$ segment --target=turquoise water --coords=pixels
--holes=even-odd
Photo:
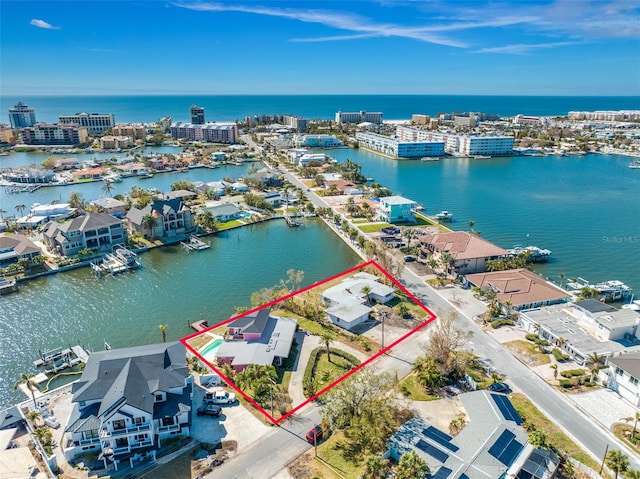
[[[409,119],[413,113],[434,115],[440,112],[467,111],[490,113],[505,116],[513,116],[520,113],[527,115],[564,115],[573,110],[609,110],[640,109],[640,97],[510,96],[409,95],[202,95],[134,96],[25,96],[0,96],[0,110],[4,116],[4,122],[8,123],[8,110],[21,100],[35,109],[37,121],[57,122],[59,115],[85,111],[114,114],[117,122],[151,122],[168,115],[175,121],[189,121],[189,108],[193,103],[204,107],[207,121],[232,121],[253,115],[268,114],[293,114],[312,119],[333,119],[336,111],[382,111],[385,119]]]
[[[584,156],[509,157],[486,160],[448,158],[437,162],[424,162],[413,160],[391,160],[363,150],[336,149],[325,152],[342,162],[348,158],[363,165],[363,174],[388,187],[396,194],[403,195],[423,205],[427,214],[433,215],[445,209],[454,213],[453,230],[469,230],[470,220],[483,237],[505,248],[521,245],[533,245],[552,250],[552,259],[549,263],[537,265],[535,271],[556,282],[561,282],[559,274],[564,273],[566,278],[583,277],[594,283],[612,279],[622,280],[640,295],[640,171],[627,168],[632,158],[622,156],[591,154]]]
[[[221,339],[217,339],[200,351],[200,354],[204,357],[209,360],[211,358],[208,356],[214,357],[217,350],[223,342],[223,340]]]
[[[115,276],[95,277],[88,267],[23,283],[20,292],[0,297],[0,407],[25,398],[12,387],[22,372],[32,371],[31,364],[38,356],[38,350],[80,344],[91,350],[101,350],[105,341],[115,348],[161,342],[160,324],[166,324],[167,341],[177,340],[194,332],[189,325],[196,320],[205,319],[212,325],[234,316],[236,306],[250,306],[250,294],[262,288],[274,286],[287,277],[287,270],[292,269],[305,271],[302,287],[339,273],[356,265],[360,258],[319,220],[307,220],[302,228],[288,228],[283,220],[274,220],[266,223],[256,224],[210,237],[212,248],[196,253],[186,254],[179,246],[162,248],[138,255],[143,265],[140,269]]]
[[[244,212],[239,213],[238,217],[239,216],[241,218],[247,218],[251,217],[251,213],[243,211]]]

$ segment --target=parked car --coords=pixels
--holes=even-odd
[[[404,261],[407,262],[412,262],[416,261],[416,257],[411,255],[408,255],[404,257]]]
[[[494,383],[487,387],[487,390],[493,392],[507,393],[510,389],[507,383],[496,382],[498,383]]]
[[[204,404],[197,408],[197,415],[200,416],[207,415],[215,417],[219,417],[221,415],[222,409],[221,407],[213,404]]]
[[[319,443],[323,437],[324,432],[322,426],[320,425],[315,425],[306,435],[306,439],[309,443],[314,444],[314,445]]]
[[[226,391],[218,390],[220,391],[209,392],[205,393],[204,402],[208,404],[231,404],[236,401],[236,397],[235,393],[231,393]]]

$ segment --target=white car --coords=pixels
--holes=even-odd
[[[236,394],[225,391],[218,390],[220,391],[209,392],[205,393],[204,402],[208,404],[233,404],[236,400]]]

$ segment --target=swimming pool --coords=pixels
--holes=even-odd
[[[223,339],[216,339],[205,347],[205,348],[200,351],[200,354],[206,359],[210,361],[216,358],[215,354],[217,350],[223,342]]]
[[[237,214],[241,218],[247,218],[251,217],[251,213],[246,211],[243,211]]]

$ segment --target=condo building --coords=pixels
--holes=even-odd
[[[83,113],[79,113],[72,115],[59,115],[59,123],[66,125],[77,125],[86,128],[90,134],[99,134],[107,130],[112,129],[115,125],[115,119],[113,114]]]
[[[396,130],[396,137],[401,140],[417,142],[422,141],[443,142],[445,146],[445,151],[450,154],[465,155],[508,155],[512,154],[514,142],[514,137],[510,136],[480,136],[462,135],[424,130],[411,126],[399,125]]]
[[[17,129],[28,127],[35,125],[36,121],[35,110],[22,102],[18,102],[14,107],[8,110],[10,123],[12,128]]]
[[[407,158],[419,158],[427,156],[439,156],[444,154],[444,142],[438,141],[406,141],[396,137],[392,137],[371,133],[367,133],[357,132],[356,137],[360,146],[394,157]]]
[[[37,123],[36,125],[24,128],[21,131],[22,143],[29,145],[75,145],[88,143],[89,139],[87,128],[73,125]]]
[[[340,111],[336,112],[335,117],[335,121],[337,124],[354,123],[371,122],[369,123],[381,124],[382,120],[383,112],[367,112],[362,110],[358,112],[344,112]]]
[[[112,134],[118,136],[128,136],[134,139],[139,140],[144,140],[146,137],[146,129],[143,125],[130,124],[128,125],[117,125],[112,128]]]
[[[190,119],[192,124],[197,125],[205,125],[205,111],[204,107],[200,107],[193,104],[190,108]]]
[[[236,123],[209,123],[201,125],[197,124],[179,122],[171,125],[170,130],[171,136],[176,139],[186,139],[192,141],[199,141],[230,144],[237,142],[238,132]]]

